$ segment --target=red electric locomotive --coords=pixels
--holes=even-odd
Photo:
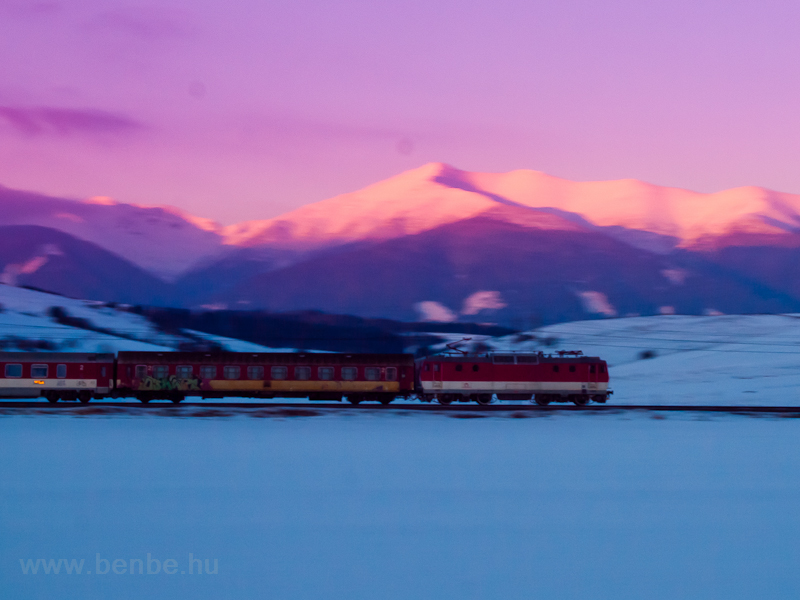
[[[437,400],[440,404],[449,404],[455,401],[474,401],[487,405],[495,394],[499,400],[533,400],[540,405],[547,405],[553,402],[572,402],[578,405],[584,405],[591,401],[604,403],[612,392],[608,388],[609,377],[607,363],[599,358],[582,356],[582,352],[560,352],[555,355],[539,353],[512,354],[491,353],[483,355],[455,354],[426,357],[417,361],[419,395],[425,401]]]

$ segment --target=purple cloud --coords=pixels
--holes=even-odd
[[[123,134],[131,133],[146,128],[143,124],[126,116],[93,109],[71,109],[47,107],[22,107],[0,106],[0,120],[4,121],[13,129],[26,136],[51,135],[69,136],[76,135]]]

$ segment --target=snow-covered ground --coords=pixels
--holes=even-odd
[[[473,340],[500,351],[530,351],[581,350],[588,355],[600,356],[609,362],[613,404],[800,405],[800,315],[722,315],[718,316],[657,316],[584,321],[549,326],[521,335]]]
[[[0,416],[0,578],[3,598],[105,599],[110,598],[277,599],[558,599],[793,598],[800,594],[800,512],[800,457],[797,419],[685,414],[553,414],[530,418],[454,418],[441,414],[345,411],[305,417],[177,418],[129,415],[76,417],[71,415]],[[82,574],[23,573],[20,560],[84,560]],[[147,574],[147,555],[163,564],[172,558],[175,574]],[[216,559],[218,574],[189,574],[189,553],[213,570]]]

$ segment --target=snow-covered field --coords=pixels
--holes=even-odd
[[[800,592],[800,456],[797,419],[687,414],[556,414],[527,418],[455,418],[441,414],[345,411],[314,416],[175,418],[130,414],[75,417],[67,415],[0,415],[0,578],[3,598],[93,599],[128,598],[433,599],[552,599],[795,598]],[[20,559],[84,560],[82,574],[23,573]],[[147,575],[147,555],[161,563],[160,573]],[[196,574],[207,558],[218,574]],[[200,561],[189,575],[189,554]]]

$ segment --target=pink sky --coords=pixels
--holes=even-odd
[[[795,1],[682,0],[407,1],[388,4],[371,1],[245,0],[163,0],[147,4],[92,0],[0,0],[0,185],[72,197],[110,196],[125,202],[174,205],[224,223],[271,217],[304,204],[353,190],[427,162],[443,161],[467,170],[498,172],[527,167],[574,180],[636,178],[655,183],[711,192],[744,184],[800,193],[800,120],[797,107],[800,94],[800,5]]]

